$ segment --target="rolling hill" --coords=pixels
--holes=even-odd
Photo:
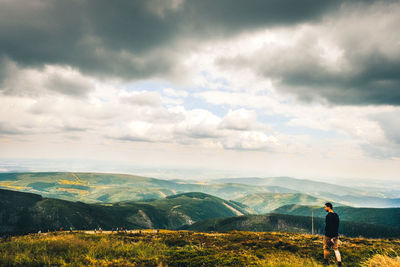
[[[82,201],[90,203],[100,202],[107,203],[128,200],[142,200],[160,198],[170,195],[176,194],[176,191],[172,189],[175,183],[163,180],[131,175],[117,174],[89,173],[48,172],[41,173],[0,173],[0,188],[36,193],[46,197],[63,199],[73,201]]]
[[[334,192],[338,195],[364,195],[367,193],[365,191],[349,187],[334,184],[323,182],[315,181],[304,179],[299,179],[288,177],[272,177],[268,178],[233,178],[217,179],[213,182],[220,183],[234,183],[250,185],[257,186],[277,186],[305,193],[307,192],[312,195],[318,195],[325,192]]]
[[[207,232],[211,231],[220,232],[224,232],[236,230],[241,231],[254,231],[258,232],[273,231],[278,231],[300,233],[311,233],[312,225],[311,217],[279,214],[265,214],[263,215],[249,215],[224,218],[217,218],[201,221],[191,225],[182,227],[182,229],[194,231],[202,231]],[[381,238],[400,237],[400,228],[396,228],[364,223],[360,223],[347,221],[341,221],[339,229],[339,234],[351,237],[356,237],[360,236],[372,238]],[[314,218],[314,233],[320,234],[324,234],[325,220],[322,218]]]
[[[93,173],[51,172],[44,172],[40,173],[0,173],[0,188],[40,194],[44,197],[62,199],[72,201],[81,201],[87,203],[112,203],[126,201],[143,201],[164,198],[171,195],[190,192],[201,192],[225,199],[236,200],[240,199],[247,203],[255,203],[253,209],[262,212],[269,210],[269,206],[264,210],[255,196],[259,196],[266,193],[292,193],[306,194],[310,196],[307,200],[312,201],[312,197],[351,206],[368,207],[400,207],[400,199],[395,199],[380,197],[369,191],[308,180],[285,177],[265,178],[244,178],[222,179],[205,182],[201,181],[165,180],[139,176],[123,174]],[[284,200],[282,205],[291,203]],[[299,195],[299,200],[307,198]],[[302,204],[314,204],[306,202]],[[280,205],[277,201],[275,205]]]
[[[40,194],[45,197],[56,198],[73,201],[82,201],[88,203],[111,203],[123,201],[139,201],[165,198],[166,196],[189,192],[201,192],[217,196],[226,199],[231,199],[241,197],[258,192],[283,192],[287,193],[294,192],[294,190],[273,186],[258,187],[249,185],[228,183],[224,184],[208,184],[200,182],[196,183],[158,179],[138,176],[121,174],[89,173],[50,172],[44,173],[0,173],[0,188],[15,190]]]
[[[292,204],[313,205],[321,206],[328,201],[321,199],[305,194],[299,193],[257,193],[251,194],[234,200],[252,208],[257,214],[268,213],[275,209],[285,205]]]
[[[400,208],[359,208],[344,206],[340,206],[338,207],[334,207],[334,211],[339,215],[341,220],[372,224],[387,226],[392,227],[400,227]],[[319,207],[302,205],[286,205],[271,211],[274,213],[291,215],[310,216],[312,211],[310,210],[314,209],[314,216],[316,217],[325,218],[326,212],[323,208]]]
[[[393,198],[370,196],[349,195],[345,195],[339,196],[335,194],[329,193],[325,193],[324,195],[333,201],[350,204],[352,205],[350,206],[363,207],[387,208],[392,207],[400,207],[400,198]]]
[[[0,189],[0,233],[21,233],[52,230],[58,229],[62,227],[66,229],[92,229],[100,227],[107,229],[119,227],[134,229],[147,229],[151,228],[168,229],[183,229],[199,231],[227,231],[234,230],[257,231],[282,231],[307,233],[311,231],[311,217],[283,214],[249,215],[247,206],[237,202],[224,200],[220,198],[199,192],[184,193],[170,196],[160,199],[137,202],[128,201],[109,204],[98,203],[91,204],[48,198],[35,194]],[[400,237],[400,229],[394,227],[398,221],[398,209],[373,209],[369,210],[344,207],[336,207],[337,212],[343,212],[340,231],[347,236],[384,237]],[[346,214],[355,214],[359,210],[373,218],[374,214],[382,220],[361,221],[355,217],[346,217]],[[319,217],[317,210],[314,225],[316,233],[322,233],[324,228],[324,218]],[[383,213],[393,217],[384,224],[382,223]],[[307,210],[298,209],[298,213],[307,214]],[[338,208],[346,208],[349,212],[345,212]],[[297,207],[302,206],[283,206],[286,207]],[[363,217],[358,213],[358,218]],[[356,220],[354,223],[348,220]]]
[[[75,229],[93,229],[99,227],[106,229],[111,229],[115,227],[127,227],[132,229],[155,228],[165,228],[172,229],[208,218],[232,216],[247,213],[243,207],[235,203],[202,193],[189,193],[171,196],[165,199],[142,202],[120,202],[112,204],[88,204],[80,202],[72,202],[58,199],[46,198],[36,194],[19,192],[0,189],[0,233],[21,233],[41,230],[44,231],[58,229],[62,227],[67,229],[71,227]]]
[[[229,183],[242,184],[261,187],[274,186],[293,190],[294,192],[306,194],[320,199],[324,199],[344,205],[359,207],[373,207],[377,208],[394,207],[400,207],[400,198],[390,198],[394,195],[390,194],[386,195],[378,188],[374,191],[371,187],[367,190],[357,187],[351,187],[304,179],[299,179],[288,177],[281,177],[259,178],[250,177],[248,178],[226,178],[213,180],[214,183]],[[292,192],[280,192],[283,193],[294,193]]]

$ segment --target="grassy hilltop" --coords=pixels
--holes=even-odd
[[[130,233],[112,233],[92,234],[81,232],[66,232],[50,233],[13,237],[1,240],[0,245],[0,266],[80,266],[85,265],[94,266],[272,266],[315,266],[322,266],[322,241],[320,236],[300,234],[268,232],[257,232],[202,233],[194,232],[161,230],[158,234],[150,230],[143,230]],[[341,249],[343,261],[348,266],[400,266],[400,239],[382,239],[342,238]],[[332,252],[330,260],[334,267],[334,256]]]

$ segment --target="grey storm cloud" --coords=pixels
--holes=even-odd
[[[391,158],[396,157],[400,157],[400,126],[398,122],[398,118],[400,118],[400,114],[399,110],[381,112],[369,115],[369,119],[377,123],[381,129],[384,135],[384,139],[379,142],[370,142],[362,144],[361,147],[366,154],[374,158],[383,159]]]
[[[127,97],[121,98],[121,102],[130,104],[138,106],[148,106],[159,107],[162,105],[162,101],[160,95],[154,92],[142,92],[135,95]]]
[[[58,92],[64,94],[74,96],[80,96],[84,95],[88,92],[94,88],[94,86],[88,81],[84,79],[79,79],[75,77],[73,79],[68,77],[64,77],[60,75],[54,74],[48,77],[45,83],[45,87],[50,89],[50,90]]]
[[[14,135],[23,134],[23,131],[20,130],[6,122],[1,122],[0,120],[0,135]]]
[[[33,0],[29,1],[17,0],[0,0],[0,55],[23,66],[42,66],[47,64],[70,65],[85,73],[103,75],[131,80],[166,75],[177,71],[179,63],[180,40],[188,39],[194,42],[206,39],[226,37],[239,32],[260,27],[288,25],[319,19],[327,12],[339,8],[341,1],[316,0],[298,1],[235,1],[231,0],[211,1],[182,0],[158,1],[110,1],[106,0],[90,1],[67,1]]]
[[[311,56],[307,59],[300,59],[299,62],[292,62],[290,58],[287,62],[283,62],[286,55],[282,52],[281,58],[257,67],[257,71],[264,76],[279,80],[278,90],[284,91],[296,94],[302,100],[309,101],[319,98],[323,98],[334,104],[349,105],[363,105],[367,104],[384,105],[400,105],[400,58],[397,59],[389,58],[378,53],[369,54],[357,59],[353,59],[351,69],[341,72],[328,70],[316,62],[310,61]],[[283,64],[280,66],[274,65],[274,62],[279,62]],[[243,66],[243,61],[237,64]],[[233,64],[229,60],[226,64]]]
[[[137,142],[141,142],[152,143],[158,141],[156,142],[161,142],[158,140],[153,140],[150,138],[139,137],[127,135],[123,136],[115,137],[111,137],[105,136],[111,139],[120,140],[120,141]]]
[[[52,93],[57,93],[74,97],[83,97],[93,90],[94,86],[90,79],[81,75],[80,73],[67,68],[62,69],[58,68],[21,68],[11,61],[10,60],[0,59],[0,91],[7,95],[27,95],[34,96]]]
[[[302,100],[312,100],[317,97],[321,97],[327,99],[330,103],[347,105],[351,104],[362,105],[366,104],[385,105],[400,105],[400,58],[390,58],[377,52],[372,52],[371,54],[359,56],[361,57],[349,59],[352,63],[351,69],[342,72],[330,71],[315,62],[302,61],[293,69],[290,65],[283,69],[274,69],[273,66],[260,69],[265,76],[271,76],[281,80],[282,85],[282,89],[297,94]]]
[[[392,142],[398,144],[396,145],[400,145],[400,123],[399,125],[400,112],[396,111],[398,112],[387,112],[376,114],[372,116],[371,115],[371,119],[376,121],[381,127],[385,134],[386,138]],[[400,150],[399,153],[400,155]]]
[[[230,0],[210,1],[182,0],[116,1],[98,0],[66,1],[36,0],[27,1],[19,0],[0,0],[0,60],[0,82],[5,79],[4,62],[14,62],[20,68],[42,68],[47,65],[71,66],[84,74],[130,80],[184,75],[182,61],[186,51],[196,49],[196,45],[211,39],[222,39],[247,31],[276,27],[294,27],[300,24],[316,25],[324,22],[327,18],[340,19],[340,14],[346,16],[346,9],[358,9],[362,15],[362,10],[375,5],[390,7],[396,1],[351,1],[333,1],[325,0],[287,1],[270,0],[238,1]],[[224,67],[236,64],[241,67],[250,65],[258,74],[278,80],[281,86],[277,89],[293,93],[303,100],[323,98],[334,104],[383,104],[400,105],[400,49],[390,54],[385,53],[374,47],[375,43],[359,35],[352,36],[347,30],[346,25],[340,25],[345,56],[349,63],[350,67],[341,72],[333,71],[320,65],[309,43],[316,40],[309,40],[295,51],[275,50],[268,51],[268,46],[254,57],[249,59],[220,59],[219,64]],[[48,81],[49,90],[58,90],[62,93],[78,96],[84,95],[91,90],[89,85],[54,77]],[[385,10],[379,9],[376,13],[381,15],[370,20],[371,26],[370,31],[374,31],[373,23],[386,15]],[[377,39],[389,37],[389,43],[398,26],[385,32],[386,36],[378,33]],[[364,42],[371,43],[370,47],[365,48]]]
[[[262,77],[270,78],[275,82],[277,90],[292,93],[300,99],[306,101],[320,100],[324,99],[332,104],[347,105],[400,105],[400,32],[398,26],[400,22],[400,6],[398,2],[388,1],[370,1],[369,5],[351,3],[342,5],[341,9],[327,17],[320,24],[308,25],[311,29],[308,33],[306,26],[302,37],[298,41],[294,37],[288,41],[289,45],[276,45],[266,44],[252,55],[242,55],[231,57],[223,57],[217,60],[220,67],[240,69],[249,68]],[[341,54],[338,63],[327,62],[323,49],[320,42],[325,38],[330,42],[334,44]],[[297,28],[297,33],[303,29]],[[326,50],[333,49],[327,46]]]

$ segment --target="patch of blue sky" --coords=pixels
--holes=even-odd
[[[290,119],[290,117],[278,114],[262,114],[258,113],[257,115],[257,119],[259,122],[271,125],[279,124],[283,124],[287,123]]]
[[[347,137],[346,136],[335,131],[322,130],[320,129],[312,128],[304,126],[293,126],[286,124],[278,124],[274,126],[274,129],[282,133],[296,135],[307,135],[320,139],[344,139]]]
[[[189,92],[195,91],[203,88],[198,88],[178,87],[173,84],[165,82],[151,80],[142,81],[133,83],[126,85],[125,90],[130,92],[135,91],[151,91],[161,93],[159,94],[164,95],[163,90],[165,88],[171,88],[177,90],[183,90]],[[202,109],[207,110],[217,116],[222,117],[229,111],[229,105],[217,105],[211,104],[207,102],[200,98],[195,97],[190,94],[186,97],[182,99],[184,99],[183,105],[186,110],[198,109]]]
[[[206,79],[208,83],[213,84],[219,85],[219,87],[215,89],[226,89],[230,87],[230,82],[226,79],[222,77],[215,77],[211,74],[205,71],[203,71],[201,72],[201,76],[202,76]],[[203,89],[207,89],[209,88],[205,88]]]
[[[128,84],[125,86],[125,90],[129,91],[127,92],[136,91],[154,91],[159,92],[161,93],[163,88],[168,88],[173,87],[172,84],[165,82],[153,80],[143,80],[145,81],[141,81]]]
[[[142,81],[128,84],[125,88],[128,92],[137,91],[148,91],[157,92],[161,94],[161,95],[165,95],[165,94],[162,89],[171,88],[177,90],[185,91],[190,94],[192,92],[196,91],[195,87],[180,86],[170,83],[162,81],[150,80],[144,80],[146,81]]]
[[[320,139],[331,139],[329,138],[341,139],[346,138],[346,136],[335,131],[330,131],[312,128],[305,126],[293,126],[288,124],[291,118],[287,116],[276,114],[267,115],[263,114],[257,117],[259,122],[267,124],[271,126],[274,130],[283,134],[298,135],[308,135]]]
[[[184,99],[184,103],[183,105],[187,110],[198,109],[202,109],[207,110],[217,116],[221,117],[225,116],[228,111],[229,111],[230,107],[229,105],[218,105],[212,104],[200,98],[190,95]]]

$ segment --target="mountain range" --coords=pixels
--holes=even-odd
[[[111,230],[112,228],[121,227],[133,229],[156,228],[175,229],[187,224],[192,224],[198,221],[210,218],[243,215],[248,213],[240,205],[217,197],[201,193],[187,193],[170,196],[163,199],[144,202],[121,202],[110,204],[90,204],[43,197],[35,194],[0,189],[0,233],[19,233],[56,230],[62,227],[66,229],[92,229],[100,227]]]
[[[340,215],[340,219],[350,221],[363,223],[367,222],[367,223],[385,226],[394,227],[400,227],[400,208],[358,208],[346,206],[333,207],[335,212]],[[315,217],[325,218],[326,212],[322,207],[318,206],[295,205],[290,205],[282,206],[272,211],[272,213],[285,214],[290,215],[311,216],[312,210]]]
[[[0,173],[0,188],[9,189],[40,194],[45,197],[62,199],[72,201],[81,201],[87,203],[112,203],[124,201],[139,201],[164,198],[171,195],[188,192],[201,192],[230,200],[241,200],[248,203],[259,203],[258,207],[254,207],[253,213],[262,213],[286,204],[319,204],[324,201],[330,201],[338,204],[359,207],[375,207],[379,208],[390,207],[400,207],[400,198],[390,198],[384,195],[381,191],[377,192],[321,182],[287,177],[259,178],[234,178],[203,181],[165,180],[139,176],[122,174],[92,173],[48,172],[46,173]],[[295,193],[308,195],[307,197],[303,195],[292,196],[294,201],[302,200],[302,203],[290,202],[290,195],[282,196],[282,203],[277,202],[273,205],[264,208],[261,200],[257,200],[263,195],[270,199],[266,193],[284,194]]]
[[[252,231],[259,232],[274,231],[287,232],[306,233],[310,234],[312,230],[312,222],[311,217],[280,214],[271,214],[238,216],[226,218],[218,218],[203,220],[192,225],[183,227],[185,230],[210,232],[211,231],[219,232],[238,231]],[[400,238],[400,228],[389,227],[367,223],[362,223],[347,221],[341,221],[339,229],[339,234],[352,237],[362,236],[372,238],[387,238],[391,237]],[[324,234],[325,220],[322,218],[314,218],[314,234]]]
[[[236,199],[234,200],[245,205],[252,208],[253,213],[260,214],[267,213],[272,211],[284,205],[293,204],[312,205],[316,205],[322,207],[327,200],[322,199],[311,196],[306,194],[300,193],[257,193],[251,194]]]
[[[311,215],[313,210],[315,233],[322,233],[325,213],[322,207],[327,200],[334,204],[334,209],[340,216],[342,233],[352,236],[361,235],[371,237],[381,237],[398,236],[400,216],[400,208],[387,208],[395,205],[399,199],[384,197],[371,191],[325,183],[286,177],[268,178],[234,178],[205,181],[164,180],[139,176],[121,174],[52,172],[52,173],[0,173],[0,192],[0,233],[19,233],[52,230],[61,228],[88,229],[98,228],[109,229],[120,227],[135,229],[153,228],[168,229],[185,229],[203,231],[247,230],[258,231],[285,231],[311,233]],[[357,207],[358,201],[364,201],[362,206],[372,206],[369,208]],[[386,208],[371,208],[375,206],[386,206]],[[377,201],[367,202],[372,199]]]

